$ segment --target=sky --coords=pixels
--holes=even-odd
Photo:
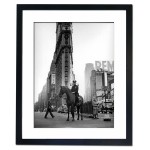
[[[112,23],[74,23],[72,24],[73,30],[72,36],[73,44],[73,70],[75,74],[75,77],[77,81],[77,84],[79,84],[79,94],[83,96],[84,98],[84,72],[86,63],[93,63],[95,66],[95,61],[110,61],[114,60],[114,24]],[[34,42],[35,47],[34,51],[35,59],[35,101],[39,100],[38,99],[38,95],[42,90],[43,87],[46,83],[47,76],[50,69],[50,65],[53,58],[54,50],[55,52],[56,40],[56,23],[36,23],[34,24],[35,34],[35,38]]]

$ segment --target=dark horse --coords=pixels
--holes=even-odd
[[[79,109],[81,113],[81,120],[83,120],[82,112],[83,100],[82,96],[79,95],[78,100],[78,102],[75,102],[75,96],[68,87],[62,86],[61,86],[60,90],[59,97],[63,97],[61,96],[65,93],[67,96],[66,102],[67,104],[68,112],[68,116],[67,121],[69,121],[69,111],[71,106],[71,112],[73,120],[71,121],[74,121],[74,109],[76,105],[77,108],[77,113],[78,117],[77,120],[79,120]]]

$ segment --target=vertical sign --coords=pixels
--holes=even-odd
[[[64,86],[65,86],[65,53],[62,53],[62,81],[61,85]]]
[[[109,85],[107,83],[107,72],[104,72],[104,86],[105,86]]]
[[[51,84],[55,84],[55,74],[52,74],[51,77]]]

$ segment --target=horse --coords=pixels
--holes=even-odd
[[[78,117],[77,120],[79,120],[79,109],[81,113],[81,120],[83,120],[82,110],[83,106],[83,97],[79,95],[78,98],[78,102],[75,102],[75,96],[68,87],[64,86],[61,86],[60,88],[59,97],[63,97],[61,96],[65,93],[67,97],[66,101],[68,110],[68,117],[66,121],[69,121],[69,111],[71,106],[71,109],[72,119],[73,117],[72,121],[74,121],[74,109],[76,105],[77,108],[77,113]]]

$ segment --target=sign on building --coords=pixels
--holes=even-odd
[[[101,70],[102,68],[102,70],[114,72],[114,61],[95,61],[95,66],[96,70]]]
[[[107,86],[108,85],[107,80],[107,72],[104,72],[104,86]]]
[[[51,84],[55,84],[55,74],[52,74],[51,77]]]

